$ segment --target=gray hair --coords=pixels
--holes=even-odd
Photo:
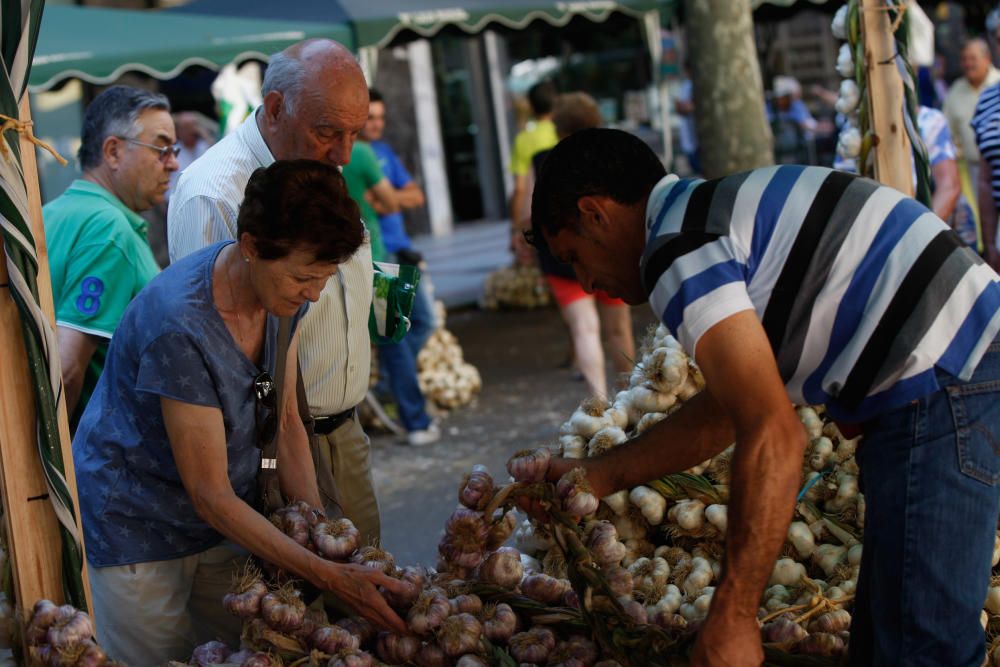
[[[81,144],[78,154],[78,159],[82,170],[97,168],[103,162],[103,144],[109,136],[129,137],[141,133],[142,127],[139,118],[143,112],[152,109],[170,112],[170,103],[164,95],[122,85],[116,85],[105,90],[94,99],[88,107],[83,122]]]
[[[285,111],[290,115],[294,115],[294,107],[304,87],[305,75],[305,69],[300,59],[289,55],[283,52],[272,55],[265,70],[262,88],[262,96],[266,97],[272,90],[283,95]]]

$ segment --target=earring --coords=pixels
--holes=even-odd
[[[250,258],[248,256],[244,256],[243,258],[246,263],[248,263],[250,262]]]

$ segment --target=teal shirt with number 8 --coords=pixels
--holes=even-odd
[[[77,409],[71,420],[76,423],[102,371],[108,344],[125,309],[134,297],[160,270],[147,240],[147,222],[106,190],[95,183],[78,179],[61,195],[43,207],[43,218],[48,250],[57,324],[102,338],[89,365]]]

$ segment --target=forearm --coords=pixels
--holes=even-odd
[[[733,457],[733,481],[730,491],[728,530],[726,537],[725,569],[713,603],[713,612],[728,618],[752,617],[756,614],[761,596],[771,574],[774,563],[783,544],[794,506],[796,492],[801,481],[801,465],[805,444],[805,435],[794,421],[790,429],[765,431],[746,438],[738,438]]]
[[[947,222],[951,218],[960,194],[960,182],[957,167],[954,160],[943,160],[931,168],[935,188],[932,197],[931,208],[938,217]]]
[[[396,199],[399,207],[403,209],[416,208],[424,205],[425,201],[424,192],[414,183],[410,183],[409,185],[396,191]]]
[[[214,492],[207,490],[191,495],[197,512],[203,520],[228,539],[269,562],[322,588],[327,588],[321,571],[327,566],[319,557],[302,547],[275,527],[271,522],[234,494],[230,489]]]
[[[629,442],[589,461],[595,468],[595,472],[588,472],[588,477],[595,477],[598,485],[609,493],[634,487],[665,475],[684,471],[714,456],[734,442],[734,432],[730,419],[723,413],[709,392],[703,390],[672,414]]]

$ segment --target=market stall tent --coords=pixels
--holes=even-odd
[[[248,16],[264,19],[290,19],[300,21],[319,21],[343,24],[351,29],[355,48],[374,47],[379,48],[414,39],[432,37],[444,29],[453,29],[474,35],[489,27],[523,28],[537,20],[556,26],[564,25],[578,15],[596,22],[604,21],[615,11],[638,18],[653,10],[662,10],[674,5],[674,1],[650,0],[588,0],[564,2],[548,0],[469,0],[459,3],[454,0],[420,0],[416,2],[401,3],[396,0],[299,0],[294,3],[257,2],[248,4],[243,0],[196,0],[171,10],[170,13],[192,13],[201,15]]]
[[[253,59],[267,60],[268,56],[302,39],[313,37],[329,37],[353,48],[351,32],[347,26],[313,21],[303,22],[232,17],[191,16],[175,13],[110,9],[61,5],[51,5],[44,9],[29,80],[29,89],[34,93],[48,90],[70,78],[78,78],[92,84],[110,84],[127,71],[138,71],[162,80],[175,77],[185,68],[195,65],[218,69],[229,63]]]

